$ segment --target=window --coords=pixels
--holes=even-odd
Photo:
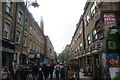
[[[80,32],[81,35],[82,32],[81,28],[79,32]]]
[[[92,4],[91,9],[91,15],[94,16],[96,12],[95,9],[96,5],[96,1]]]
[[[36,47],[36,51],[38,51],[38,44]]]
[[[25,30],[27,30],[27,20],[26,18],[25,25]]]
[[[24,36],[24,38],[23,45],[26,46],[26,36]]]
[[[90,21],[90,16],[91,15],[87,14],[86,19],[87,20],[86,23],[88,24]]]
[[[82,50],[82,43],[80,43],[80,50]]]
[[[3,36],[4,38],[9,39],[10,28],[10,24],[9,23],[5,23],[4,27]]]
[[[30,34],[32,34],[32,26],[30,26]]]
[[[90,35],[89,33],[87,37],[88,45],[92,44],[91,43],[91,40]]]
[[[33,43],[33,51],[35,48],[35,43]]]
[[[98,39],[97,30],[95,29],[94,28],[92,34],[93,32],[93,41],[97,40]]]
[[[12,13],[12,2],[7,2],[6,5],[6,12],[10,14]]]
[[[18,16],[18,23],[22,24],[21,23],[22,13],[19,11]]]
[[[30,49],[32,49],[32,40],[30,38]]]
[[[21,31],[17,30],[16,35],[16,42],[19,43],[20,37],[20,32]]]
[[[36,31],[34,29],[34,36],[36,36]]]

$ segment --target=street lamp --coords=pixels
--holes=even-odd
[[[38,7],[39,7],[39,3],[38,5],[37,0],[34,2],[33,2],[27,6],[27,0],[26,2],[24,12],[24,22],[22,31],[21,40],[22,41],[21,44],[21,52],[20,65],[22,65],[22,54],[23,50],[24,38],[24,33],[26,25],[25,22],[26,24],[26,14],[28,9],[27,9],[30,5],[33,6],[35,7],[33,8]]]

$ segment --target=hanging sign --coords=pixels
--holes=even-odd
[[[104,13],[104,23],[105,25],[110,27],[115,26],[116,26],[115,14],[113,13]]]

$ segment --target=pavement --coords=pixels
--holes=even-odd
[[[78,80],[92,80],[92,78],[90,77],[83,76],[85,75],[81,72],[79,72],[80,79]],[[34,80],[32,78],[32,74],[29,74],[29,78],[26,80]],[[53,74],[53,78],[55,79],[52,80],[56,80],[55,71]],[[46,80],[51,80],[49,78]],[[35,80],[37,80],[36,78]]]
[[[92,80],[93,78],[92,77],[88,77],[84,76],[85,75],[81,72],[79,72],[80,76],[80,80]]]

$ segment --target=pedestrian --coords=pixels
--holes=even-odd
[[[90,74],[90,64],[87,64],[86,69],[85,76],[89,76]]]
[[[14,65],[13,72],[13,80],[18,80],[20,77],[20,71],[18,65]]]
[[[0,80],[10,80],[10,72],[7,66],[4,66],[2,69],[1,73],[2,79]]]
[[[37,74],[38,74],[39,67],[38,67],[37,63],[34,63],[32,67],[33,77],[34,80],[36,79],[34,78],[38,78]]]
[[[26,80],[28,75],[28,70],[24,64],[22,67],[20,76],[21,80]]]
[[[52,62],[49,67],[47,68],[49,68],[50,80],[54,79],[53,78],[54,66],[54,64]]]
[[[47,80],[47,79],[49,75],[49,70],[47,69],[49,69],[47,65],[48,64],[43,64],[43,70],[42,68],[45,80]]]
[[[38,76],[39,76],[38,80],[43,80],[43,72],[41,67],[39,67]]]
[[[96,77],[98,80],[101,76],[101,70],[100,65],[97,61],[96,66]]]
[[[57,65],[56,64],[55,69],[56,79],[59,80],[60,68],[60,66],[58,62]]]
[[[76,79],[79,80],[80,76],[79,77],[79,72],[80,70],[78,62],[76,62],[74,66],[74,70]]]
[[[68,80],[75,80],[73,68],[69,67],[67,72],[68,76]]]
[[[60,71],[60,76],[61,80],[64,80],[65,78],[65,70],[64,66],[63,66]]]
[[[68,64],[64,64],[65,76],[65,80],[67,78],[67,74],[68,68]]]

